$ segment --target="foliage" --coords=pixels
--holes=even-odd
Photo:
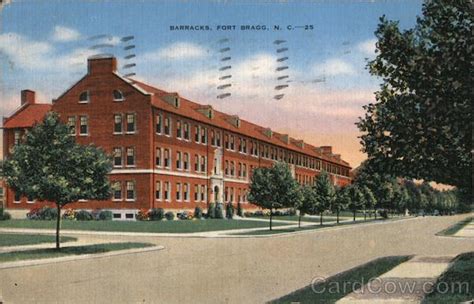
[[[355,221],[355,213],[356,213],[358,209],[364,208],[365,204],[365,200],[364,195],[357,184],[353,184],[347,187],[347,192],[350,199],[350,202],[348,206],[348,209],[353,212],[353,218]]]
[[[149,219],[149,214],[148,209],[144,208],[143,208],[139,210],[138,211],[136,215],[136,219],[140,221],[148,221]]]
[[[111,191],[107,175],[112,169],[111,159],[100,149],[92,145],[86,146],[76,144],[74,137],[70,136],[68,127],[60,122],[58,114],[51,112],[44,117],[42,122],[36,125],[26,134],[24,142],[14,146],[12,154],[3,164],[3,171],[6,182],[18,195],[25,196],[35,200],[52,202],[56,204],[58,214],[63,206],[81,199],[90,200],[104,200],[110,197]],[[56,249],[60,248],[59,230],[61,217],[57,215],[56,236]]]
[[[177,215],[178,219],[183,220],[189,220],[193,219],[193,214],[187,211],[182,211],[184,212],[177,213]]]
[[[365,105],[366,114],[357,124],[362,133],[361,141],[370,161],[382,172],[387,172],[395,176],[419,179],[453,185],[466,193],[464,204],[471,204],[472,196],[472,94],[471,59],[474,45],[472,32],[474,21],[470,1],[452,1],[433,0],[424,2],[422,10],[423,16],[417,19],[416,28],[400,31],[398,22],[381,17],[379,25],[375,33],[377,38],[377,56],[368,65],[371,74],[384,79],[376,96],[376,103]]]
[[[226,218],[229,219],[233,219],[234,213],[234,208],[231,202],[229,202],[228,204],[227,202],[226,209]]]
[[[216,218],[216,208],[214,203],[210,203],[208,207],[207,216],[208,218],[212,218],[210,219]]]
[[[11,218],[11,217],[10,213],[9,213],[5,211],[4,211],[3,207],[0,207],[0,221],[5,220],[10,220]]]
[[[30,210],[27,214],[27,218],[33,220],[56,220],[58,214],[57,209],[52,208],[48,206],[43,206],[45,207],[37,207]]]
[[[159,221],[163,219],[165,213],[163,208],[153,208],[149,210],[148,214],[149,220],[154,221]]]
[[[76,220],[81,221],[89,221],[93,219],[93,217],[91,213],[85,210],[80,210],[76,212],[76,217],[75,215]]]
[[[215,218],[218,219],[222,219],[224,218],[224,214],[223,205],[222,203],[217,203],[215,209]]]
[[[237,204],[237,213],[236,211],[237,216],[242,217],[243,217],[243,210],[241,202],[239,201]]]
[[[309,214],[315,214],[317,211],[317,206],[318,202],[316,196],[316,194],[314,188],[308,185],[304,185],[301,187],[301,191],[302,197],[301,203],[298,207],[299,212],[300,210],[300,215]]]
[[[198,219],[202,219],[203,215],[202,209],[201,208],[197,206],[196,208],[195,206],[194,214],[194,218]]]
[[[316,180],[314,188],[316,203],[315,207],[317,212],[321,214],[326,210],[330,209],[334,201],[335,195],[335,190],[328,173],[323,170]]]
[[[375,208],[377,202],[375,197],[373,193],[368,186],[363,186],[361,190],[364,196],[365,205],[367,209],[371,210]]]
[[[113,213],[109,210],[104,210],[100,211],[100,212],[98,216],[98,220],[104,220],[109,221],[107,220],[112,220],[113,216]]]
[[[169,211],[165,213],[165,218],[170,221],[174,220],[175,214],[171,211]]]
[[[76,210],[72,209],[73,208],[69,208],[65,210],[62,216],[63,219],[72,220],[74,220],[76,217]]]

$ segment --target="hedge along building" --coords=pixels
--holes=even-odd
[[[181,97],[178,93],[166,92],[143,83],[123,77],[117,73],[117,60],[113,57],[93,57],[88,59],[88,73],[49,105],[36,103],[33,91],[22,91],[22,105],[11,117],[4,119],[4,154],[7,158],[13,145],[20,141],[25,129],[30,128],[50,110],[60,113],[61,120],[69,126],[70,134],[81,144],[94,144],[101,147],[113,156],[113,169],[109,177],[114,190],[111,199],[107,201],[82,201],[71,204],[70,208],[91,209],[99,208],[113,210],[115,218],[133,218],[137,209],[161,208],[175,210],[191,210],[198,206],[205,209],[210,202],[241,202],[244,208],[254,208],[246,199],[253,168],[270,166],[277,161],[288,162],[295,178],[302,184],[312,183],[321,170],[328,171],[334,183],[342,186],[350,183],[350,166],[328,146],[316,147],[295,139],[286,134],[281,134],[241,119],[235,115],[229,115],[215,110],[209,105],[201,105]],[[19,197],[9,189],[6,193],[6,204],[9,209],[29,209],[43,203]]]

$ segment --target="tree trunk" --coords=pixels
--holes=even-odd
[[[337,224],[339,224],[339,210],[336,211],[337,219]]]
[[[300,210],[298,221],[298,228],[301,228],[301,221],[302,213]]]
[[[364,208],[364,220],[365,222],[367,218],[366,214],[366,210]]]
[[[320,226],[324,225],[323,224],[323,214],[321,211],[320,216]]]
[[[270,208],[270,230],[272,230],[272,220],[273,208]]]
[[[61,205],[59,204],[57,204],[57,208],[58,216],[57,214],[56,232],[56,250],[59,251],[60,249],[60,230],[61,212]]]
[[[374,207],[374,218],[376,221],[377,217],[377,211]]]
[[[354,209],[353,214],[353,221],[357,220],[356,219],[356,212]]]

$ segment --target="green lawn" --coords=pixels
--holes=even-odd
[[[455,234],[464,227],[471,222],[474,218],[470,217],[469,217],[449,227],[448,228],[437,233],[437,235],[448,236],[454,235]]]
[[[466,302],[474,299],[474,252],[470,252],[459,255],[445,273],[439,277],[433,292],[431,293],[424,299],[423,304],[434,303],[457,303]],[[447,285],[449,289],[445,289]]]
[[[202,220],[150,221],[143,222],[139,221],[74,221],[66,220],[62,221],[61,229],[74,230],[109,231],[128,232],[140,232],[163,233],[186,233],[238,229],[265,227],[269,226],[268,222],[245,220],[231,220],[209,219],[207,220]],[[0,228],[12,228],[55,229],[55,221],[46,221],[28,220],[18,220],[0,221]],[[274,223],[275,226],[287,225],[288,224]]]
[[[54,243],[56,239],[55,240],[55,236],[49,235],[38,235],[26,234],[4,233],[0,233],[0,247],[17,246],[27,245],[31,245],[43,243]],[[65,237],[61,237],[61,242],[77,241],[77,238],[71,237]]]
[[[348,294],[354,291],[349,287],[356,286],[361,286],[361,284],[365,284],[372,278],[377,277],[409,259],[411,256],[393,256],[391,257],[385,257],[374,260],[366,264],[356,267],[344,272],[328,278],[321,282],[317,282],[312,286],[310,285],[278,299],[274,300],[269,303],[290,303],[294,302],[305,303],[334,303]],[[339,288],[334,288],[334,286],[339,286]],[[315,289],[318,293],[314,292]]]
[[[128,249],[149,247],[155,245],[147,243],[135,243],[129,242],[127,243],[112,243],[92,245],[82,246],[74,246],[61,248],[61,250],[57,251],[53,248],[11,252],[5,253],[0,253],[0,262],[7,262],[23,260],[27,260],[51,258],[66,256],[89,254],[95,254]]]
[[[300,218],[296,215],[292,216],[287,215],[289,216],[273,216],[273,219],[277,220],[296,221],[296,223],[299,219]],[[319,216],[315,217],[311,217],[303,216],[301,219],[302,222],[320,222],[320,220]],[[323,216],[323,223],[326,222],[332,222],[337,220],[338,219],[334,216]],[[340,216],[340,221],[349,219],[352,220],[352,217],[344,217]],[[267,216],[263,216],[259,218],[268,219],[271,217]],[[355,217],[357,218],[355,219],[361,219],[359,218]],[[256,217],[254,218],[258,218],[260,217]]]

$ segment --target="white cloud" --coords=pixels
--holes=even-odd
[[[142,61],[148,61],[171,60],[182,60],[195,59],[202,58],[208,56],[208,51],[204,48],[196,44],[187,42],[177,42],[163,48],[150,52],[144,54],[140,56]]]
[[[337,75],[352,75],[356,73],[354,67],[349,63],[341,59],[336,58],[332,58],[318,64],[313,65],[313,72],[318,75],[336,76]]]
[[[67,27],[61,26],[55,26],[53,33],[52,38],[54,41],[65,42],[74,41],[80,39],[81,36],[79,32],[73,29]]]
[[[369,39],[367,40],[362,42],[357,45],[357,49],[361,52],[367,55],[371,55],[371,56],[375,55],[375,51],[376,47],[375,45],[377,40],[375,39]]]

